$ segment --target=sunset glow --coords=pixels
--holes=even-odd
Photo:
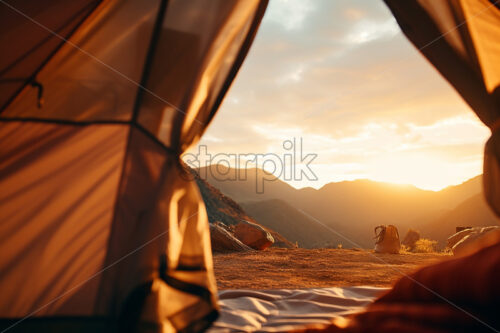
[[[302,138],[304,152],[318,154],[311,166],[319,180],[286,180],[295,187],[309,186],[318,188],[329,182],[358,179],[367,179],[402,184],[410,184],[424,189],[438,190],[450,185],[458,184],[481,173],[483,148],[489,132],[453,89],[404,37],[389,11],[381,1],[338,1],[272,0],[251,51],[226,98],[218,115],[203,138],[201,144],[206,145],[211,153],[283,153],[282,142],[294,138]]]

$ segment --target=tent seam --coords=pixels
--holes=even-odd
[[[0,118],[0,123],[5,122],[20,122],[33,123],[33,122],[63,125],[74,126],[80,126],[78,127],[97,125],[121,125],[134,127],[140,131],[157,144],[166,152],[170,154],[177,154],[178,152],[173,148],[166,145],[153,134],[140,124],[129,121],[111,120],[82,121],[75,121],[59,119],[29,118],[23,118],[19,117],[13,118]]]

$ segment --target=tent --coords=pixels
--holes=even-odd
[[[200,331],[216,318],[217,309],[206,214],[197,189],[180,168],[179,155],[197,141],[214,115],[249,48],[267,5],[267,1],[183,0],[85,0],[65,1],[1,0],[0,5],[0,198],[0,312],[2,329],[33,331],[96,331],[129,330]],[[484,169],[485,193],[491,206],[500,216],[500,61],[500,15],[499,0],[385,0],[406,35],[457,90],[493,133],[486,146]]]
[[[0,196],[0,313],[2,329],[33,331],[91,331],[131,330],[198,331],[209,325],[217,315],[216,285],[213,273],[206,211],[195,184],[186,177],[180,166],[180,154],[199,138],[214,115],[249,49],[267,5],[267,1],[184,0],[106,0],[44,1],[14,0],[0,3]]]

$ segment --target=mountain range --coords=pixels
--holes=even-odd
[[[234,169],[219,165],[212,165],[198,170],[200,177],[242,206],[245,212],[261,224],[279,233],[292,242],[297,242],[302,247],[319,247],[325,244],[341,243],[343,247],[358,247],[369,248],[373,246],[373,231],[376,226],[383,224],[392,224],[397,226],[402,237],[409,228],[420,230],[423,237],[438,240],[440,245],[444,245],[448,236],[454,233],[457,226],[481,226],[498,224],[498,220],[488,207],[482,195],[482,176],[475,177],[459,185],[449,187],[437,192],[424,190],[408,185],[397,185],[367,180],[346,181],[329,183],[318,189],[308,188],[296,189],[285,182],[260,169]]]

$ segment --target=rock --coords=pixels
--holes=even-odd
[[[376,241],[375,248],[375,252],[382,253],[387,253],[398,254],[401,246],[398,231],[396,227],[392,225],[384,226],[386,225],[380,225],[375,228]]]
[[[415,246],[416,242],[420,239],[420,235],[419,231],[413,230],[414,229],[409,229],[402,242],[402,244],[409,248],[411,251]]]
[[[221,253],[234,252],[248,251],[252,250],[249,246],[245,245],[225,228],[223,223],[217,223],[215,224],[210,224],[210,231],[211,243],[212,251]]]
[[[474,227],[470,226],[457,226],[456,229],[456,233],[460,232],[467,229],[471,229]]]
[[[222,228],[231,234],[233,234],[233,229],[232,231],[231,227],[220,221],[216,221],[212,224],[215,226]]]
[[[448,244],[452,243],[456,241],[455,244],[451,247],[454,255],[459,256],[463,256],[471,254],[483,248],[494,244],[500,241],[500,227],[496,226],[490,226],[488,227],[478,227],[464,230],[451,236],[448,240]],[[463,236],[457,241],[455,240],[461,236]]]
[[[257,250],[263,250],[269,247],[274,243],[274,239],[269,232],[259,225],[246,221],[242,221],[236,225],[234,233],[235,237],[239,239],[241,242],[250,247]]]
[[[469,229],[464,229],[461,231],[457,232],[449,237],[448,236],[447,243],[447,247],[451,249],[459,242],[463,239],[470,234],[474,232],[474,229],[472,228],[467,228]]]

